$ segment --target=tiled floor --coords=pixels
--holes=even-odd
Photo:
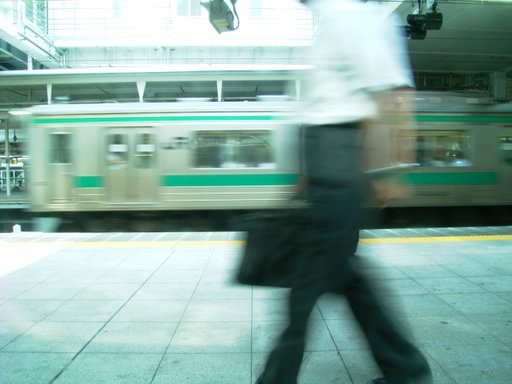
[[[5,384],[91,384],[110,383],[145,384],[250,384],[254,382],[276,337],[286,323],[286,289],[252,288],[233,284],[232,278],[241,247],[234,233],[182,233],[62,234],[19,233],[0,235],[0,383]],[[374,281],[383,285],[382,293],[394,308],[396,317],[426,354],[433,368],[436,384],[509,384],[512,380],[512,227],[493,228],[494,237],[482,238],[487,229],[364,231],[358,254],[368,263],[367,272]],[[379,373],[369,354],[366,343],[343,300],[327,295],[320,300],[311,318],[311,331],[299,384],[365,383]]]

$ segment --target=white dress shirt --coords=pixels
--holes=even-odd
[[[299,123],[310,125],[338,124],[367,119],[374,116],[378,110],[371,93],[384,91],[396,88],[414,86],[406,49],[405,39],[396,22],[394,15],[386,14],[380,6],[355,0],[312,0],[307,4],[319,18],[319,28],[309,54],[310,63],[313,68],[303,81],[302,98],[297,116]]]

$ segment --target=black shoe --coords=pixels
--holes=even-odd
[[[368,382],[367,384],[388,384],[390,383],[383,378],[377,378],[375,379],[374,379]]]
[[[393,379],[387,380],[384,378],[377,378],[370,381],[366,384],[433,384],[432,376],[429,371],[429,373],[413,377],[408,378],[403,380],[399,380]]]

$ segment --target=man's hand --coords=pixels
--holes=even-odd
[[[381,179],[372,181],[373,197],[375,202],[382,208],[386,207],[392,201],[396,199],[408,197],[409,191],[407,187],[399,181],[394,178],[390,179]]]

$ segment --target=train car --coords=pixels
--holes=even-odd
[[[83,225],[94,221],[108,225],[107,217],[136,213],[156,223],[164,218],[192,216],[224,219],[234,212],[286,207],[296,190],[299,168],[298,152],[299,130],[290,120],[294,105],[290,102],[176,102],[171,103],[98,104],[90,105],[50,105],[31,108],[27,125],[29,132],[29,152],[32,167],[29,182],[29,203],[32,211],[39,214],[66,215]],[[468,103],[466,99],[445,100],[419,96],[416,101],[416,132],[414,136],[418,166],[401,172],[401,179],[410,189],[408,196],[393,202],[387,211],[414,212],[412,217],[419,219],[416,209],[428,208],[431,213],[439,214],[433,208],[446,207],[512,207],[512,109],[511,105],[491,106]],[[382,140],[382,145],[392,147],[391,140]],[[405,136],[411,132],[399,132],[394,135]]]
[[[395,206],[415,207],[420,206],[432,207],[441,206],[506,206],[512,204],[512,105],[485,105],[462,103],[463,99],[456,103],[443,103],[441,98],[437,103],[427,102],[420,98],[416,103],[416,156],[419,166],[407,174],[406,180],[412,187],[413,192],[409,198],[397,200]]]
[[[419,94],[416,101],[416,127],[415,140],[416,156],[419,166],[407,173],[403,179],[410,191],[409,196],[394,201],[391,208],[384,211],[386,225],[443,226],[478,225],[510,225],[512,214],[512,104],[494,105],[483,103],[478,99],[459,97],[426,97]]]
[[[296,138],[295,127],[287,122],[289,104],[261,102],[255,103],[178,102],[174,103],[154,103],[37,106],[31,109],[29,124],[29,151],[32,161],[32,174],[29,191],[29,202],[32,211],[42,213],[90,213],[79,217],[81,223],[94,216],[104,218],[107,212],[137,212],[141,214],[171,212],[216,211],[222,217],[221,211],[270,209],[280,207],[291,198],[297,179]]]

